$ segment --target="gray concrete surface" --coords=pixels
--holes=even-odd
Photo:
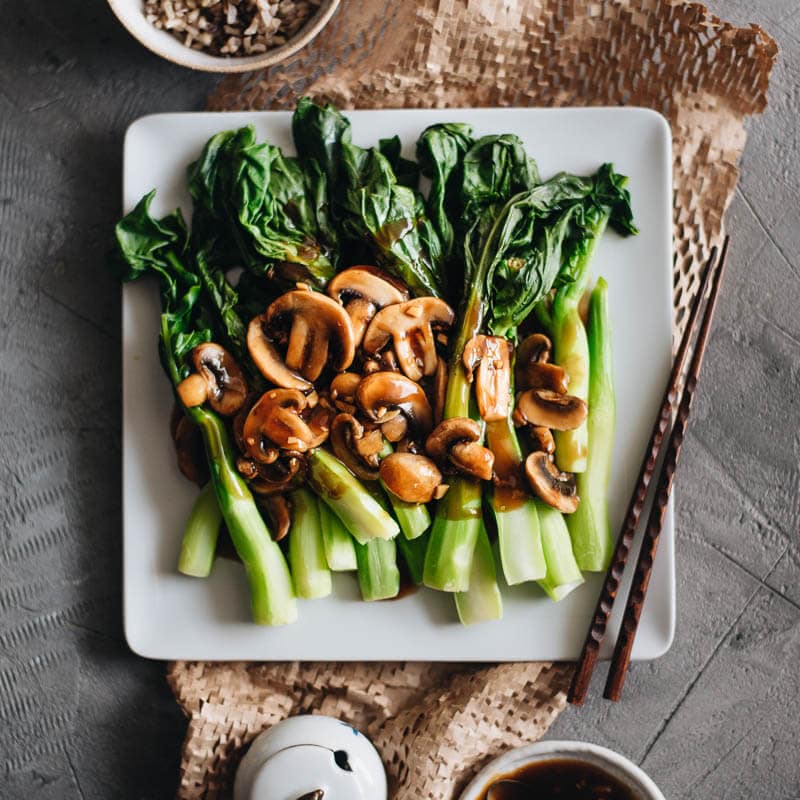
[[[174,792],[179,749],[185,726],[163,681],[163,665],[131,656],[122,639],[120,589],[119,293],[101,267],[110,229],[119,209],[121,140],[128,122],[147,112],[200,109],[215,79],[169,66],[143,50],[114,22],[104,2],[0,2],[0,395],[4,407],[0,419],[0,798],[166,798]],[[800,81],[800,19],[795,0],[719,1],[711,5],[738,22],[759,21],[782,45],[766,115],[752,121],[740,186],[727,220],[734,239],[728,280],[678,481],[678,633],[673,651],[657,662],[634,666],[621,705],[592,699],[583,710],[568,709],[549,735],[587,739],[617,748],[644,765],[671,798],[800,799],[800,539],[798,535],[800,435],[800,229],[797,223],[800,161],[795,131]]]

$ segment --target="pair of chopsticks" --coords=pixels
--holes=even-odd
[[[645,531],[604,691],[605,698],[615,701],[620,699],[631,658],[631,654],[659,542],[660,536],[694,396],[727,258],[729,237],[725,237],[718,261],[716,246],[712,249],[700,289],[695,299],[651,436],[612,560],[606,576],[568,694],[568,701],[576,706],[584,703],[637,527],[660,456],[665,449],[661,471],[658,476],[656,494]],[[686,379],[681,393],[681,378],[694,335],[699,323],[699,329]],[[665,443],[665,435],[677,406],[677,412],[669,437]],[[706,293],[708,298],[702,318],[700,313]]]

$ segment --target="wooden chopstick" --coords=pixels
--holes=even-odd
[[[608,571],[606,575],[568,694],[568,702],[581,706],[585,701],[593,673],[635,533],[662,445],[664,434],[671,420],[680,385],[680,380],[691,340],[695,331],[702,301],[707,293],[716,260],[717,250],[715,246],[711,252],[700,288],[695,298],[686,327],[667,385],[661,407],[655,421],[636,484]]]
[[[697,385],[725,267],[729,241],[727,236],[724,242],[687,376],[675,421],[670,435],[653,505],[644,536],[605,688],[604,697],[611,700],[619,701],[630,662],[632,650],[651,575],[666,511]]]

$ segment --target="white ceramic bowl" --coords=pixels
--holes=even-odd
[[[157,29],[145,19],[142,0],[108,0],[113,12],[128,31],[142,44],[156,54],[174,63],[196,70],[226,73],[243,72],[261,69],[284,60],[312,41],[328,22],[338,7],[340,0],[322,0],[319,9],[295,35],[283,45],[259,54],[244,56],[215,56],[187,47],[166,31]]]
[[[651,779],[635,764],[623,756],[609,749],[593,744],[574,741],[559,741],[543,741],[506,752],[491,762],[477,775],[460,796],[460,800],[478,800],[489,784],[527,765],[553,759],[573,759],[599,767],[613,776],[631,791],[638,800],[665,800],[664,796]]]

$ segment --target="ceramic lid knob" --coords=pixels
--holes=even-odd
[[[242,760],[235,780],[234,800],[387,800],[387,789],[385,772],[378,753],[368,739],[349,725],[333,718],[320,716],[301,716],[285,720],[257,737]]]

